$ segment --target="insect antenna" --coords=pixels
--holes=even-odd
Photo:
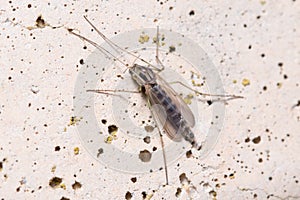
[[[142,58],[141,58],[133,53],[127,50],[126,49],[119,46],[106,37],[102,32],[97,29],[97,26],[96,28],[90,20],[89,22],[89,20],[85,15],[84,17],[85,19],[91,26],[102,38],[104,40],[117,52],[119,53],[120,52],[116,49],[119,49],[121,51],[128,53],[127,54],[132,56],[136,58],[136,60],[139,60],[156,69],[158,68],[156,67]]]
[[[111,59],[109,58],[113,57],[113,59],[119,62],[125,66],[128,67],[128,64],[125,63],[113,54],[95,42],[81,35],[74,32],[73,33],[73,29],[67,29],[69,32],[70,33],[89,43],[99,50],[102,53],[108,58]]]

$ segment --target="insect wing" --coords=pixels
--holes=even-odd
[[[177,94],[171,86],[158,75],[156,75],[157,79],[157,82],[166,93],[171,99],[172,101],[177,107],[180,111],[184,119],[189,127],[194,127],[195,123],[195,119],[194,115],[191,110],[188,106],[179,95],[180,94]]]
[[[182,135],[178,133],[178,131],[176,127],[174,127],[168,118],[167,115],[165,108],[161,105],[159,100],[156,95],[153,92],[152,93],[150,87],[148,90],[146,87],[146,92],[148,95],[149,99],[150,107],[152,114],[156,121],[160,121],[159,122],[163,127],[163,128],[170,139],[177,142],[181,141]]]

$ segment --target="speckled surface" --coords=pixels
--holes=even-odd
[[[1,42],[0,57],[1,66],[0,81],[0,125],[1,129],[0,152],[0,199],[141,199],[145,198],[158,199],[300,199],[299,175],[300,171],[299,153],[300,91],[299,87],[300,67],[299,1],[294,0],[274,2],[266,0],[221,2],[217,1],[203,2],[195,1],[128,1],[73,2],[50,1],[12,1],[1,2],[0,16],[1,26],[0,38]],[[225,91],[231,94],[241,95],[246,98],[227,102],[223,127],[218,142],[209,155],[199,159],[186,154],[169,166],[169,185],[165,186],[165,179],[163,170],[150,173],[136,174],[113,170],[94,159],[82,142],[75,124],[86,123],[85,119],[74,118],[73,98],[77,76],[85,61],[94,50],[92,46],[69,34],[65,27],[76,29],[82,34],[95,40],[99,40],[85,21],[82,15],[86,15],[108,38],[130,31],[143,28],[154,28],[158,25],[163,29],[175,31],[194,41],[206,52],[217,69],[222,80]],[[40,20],[38,27],[35,23],[40,14],[45,21],[45,28]],[[103,125],[103,131],[114,122],[109,121]],[[202,104],[203,109],[210,109],[209,104]]]

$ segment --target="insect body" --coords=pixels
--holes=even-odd
[[[164,129],[168,136],[174,141],[180,141],[182,137],[187,141],[192,144],[194,148],[200,149],[200,147],[196,141],[193,133],[191,129],[195,124],[195,119],[193,114],[191,110],[177,93],[157,74],[149,67],[142,66],[137,64],[133,64],[132,66],[128,67],[124,62],[113,56],[113,54],[100,46],[94,42],[78,34],[73,32],[73,29],[67,29],[70,33],[93,45],[103,53],[108,56],[112,56],[118,61],[124,65],[129,68],[129,72],[133,78],[139,86],[145,89],[145,94],[147,97],[150,109],[151,109],[152,113],[163,126]],[[117,51],[117,49],[125,52],[146,64],[151,65],[154,69],[158,69],[152,65],[144,60],[129,52],[112,42],[104,35],[85,17],[84,17],[88,22],[96,31],[113,49]],[[158,57],[158,49],[159,37],[158,30],[157,28],[156,49],[156,59],[158,64],[164,67]],[[98,90],[93,90],[96,92],[103,93]]]
[[[180,141],[182,137],[187,141],[191,143],[194,147],[198,149],[200,148],[195,139],[195,137],[190,127],[194,127],[195,121],[194,116],[190,109],[171,87],[158,75],[154,73],[152,69],[140,65],[134,64],[129,70],[132,77],[137,83],[141,87],[145,88],[145,94],[149,100],[150,106],[158,105],[158,108],[156,108],[154,113],[160,122],[163,126],[165,131],[170,138],[175,141]]]
[[[117,61],[124,65],[128,68],[132,78],[143,89],[147,99],[149,107],[156,123],[159,121],[169,138],[175,141],[179,141],[183,138],[190,143],[199,150],[200,148],[191,129],[195,124],[195,119],[191,110],[177,93],[156,73],[149,67],[142,66],[134,63],[132,66],[128,67],[124,62],[120,60],[111,53],[94,42],[78,34],[73,32],[73,29],[68,29],[69,32],[83,40],[88,42],[94,46],[107,56],[112,56]],[[115,50],[121,50],[149,65],[156,69],[154,66],[142,59],[141,59],[130,52],[128,52],[112,42],[107,38],[85,17],[88,22],[111,47]],[[168,184],[168,179],[166,162],[166,158],[164,150],[164,146],[160,129],[159,130],[161,142],[162,144],[166,178],[166,184]],[[110,90],[88,90],[100,93],[104,93]],[[156,55],[158,63],[163,67],[162,63],[158,60],[158,55]],[[157,40],[157,49],[156,54],[158,54],[158,39]],[[123,92],[115,90],[109,92]],[[158,32],[156,37],[158,38]]]
[[[179,95],[171,88],[169,84],[162,79],[153,69],[160,70],[156,67],[132,53],[112,42],[104,35],[85,17],[87,21],[93,28],[117,53],[124,52],[138,60],[148,65],[148,67],[137,64],[129,66],[112,53],[96,43],[74,32],[73,29],[67,29],[70,33],[89,43],[95,47],[108,57],[112,57],[114,60],[119,62],[128,68],[130,74],[133,80],[142,88],[148,102],[148,105],[152,113],[155,122],[158,127],[158,122],[162,125],[164,130],[168,137],[174,141],[178,142],[182,140],[182,138],[191,144],[195,148],[199,150],[201,146],[196,141],[195,136],[191,129],[195,124],[195,118],[191,110]],[[166,178],[166,182],[168,185],[168,179],[166,161],[162,136],[160,129],[158,128],[160,135],[162,146],[164,161]],[[164,68],[164,67],[158,57],[158,44],[159,40],[157,28],[156,47],[156,58],[157,64]],[[106,92],[127,92],[120,90],[88,90],[95,92],[109,94]],[[193,91],[198,94],[207,95],[207,94],[199,92],[190,88]],[[238,97],[229,95],[229,96],[224,95],[223,97],[227,97],[240,98]],[[208,95],[211,96],[223,96],[221,95]]]

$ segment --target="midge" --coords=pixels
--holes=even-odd
[[[193,148],[198,150],[202,147],[197,142],[194,134],[191,129],[195,124],[195,118],[191,110],[179,95],[172,89],[170,85],[159,76],[154,70],[158,71],[162,71],[164,67],[158,56],[159,38],[159,32],[157,27],[156,44],[156,61],[159,68],[152,65],[143,59],[122,48],[111,41],[103,34],[84,16],[87,21],[92,27],[112,48],[118,52],[118,50],[125,52],[128,54],[145,63],[148,66],[143,66],[136,64],[130,66],[96,43],[83,36],[73,32],[73,29],[67,29],[70,33],[89,43],[94,46],[104,54],[109,57],[110,56],[125,66],[129,71],[132,78],[137,84],[145,95],[148,104],[158,129],[163,150],[164,165],[166,178],[166,184],[168,184],[168,175],[166,163],[166,158],[164,150],[164,144],[162,138],[162,134],[157,123],[161,124],[165,132],[171,140],[178,142],[182,140],[182,138],[191,144]],[[227,95],[214,95],[206,94],[196,91],[191,88],[188,88],[201,95],[218,96],[236,98],[240,98],[239,96]],[[116,92],[127,92],[122,90],[87,90],[99,93]]]

